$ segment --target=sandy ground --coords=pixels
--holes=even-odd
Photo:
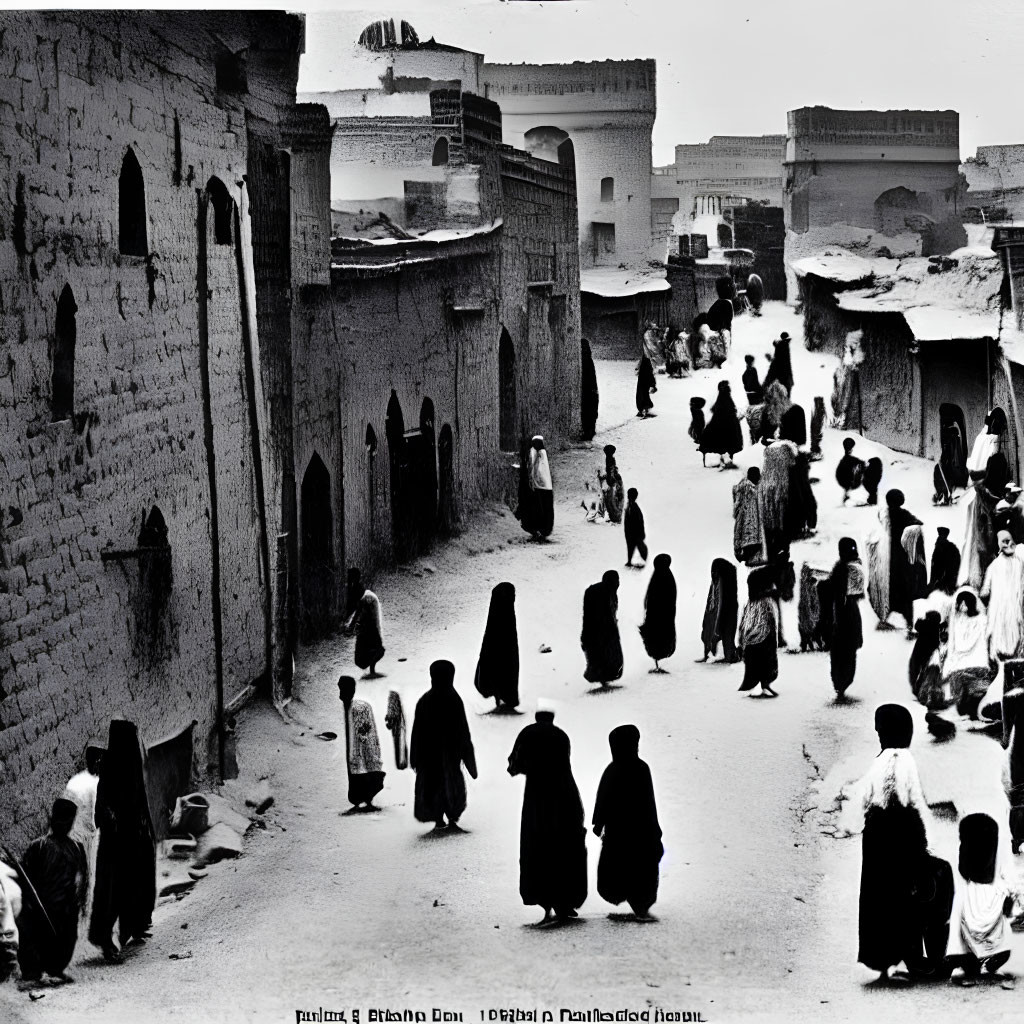
[[[997,1019],[1020,1012],[1020,996],[988,983],[967,991],[949,986],[879,989],[856,960],[860,838],[835,839],[834,796],[843,782],[862,773],[877,751],[872,710],[883,700],[910,700],[905,669],[911,646],[901,632],[877,633],[865,603],[866,644],[849,705],[834,705],[826,654],[782,655],[778,701],[752,700],[737,692],[742,667],[696,664],[711,559],[731,555],[731,487],[740,474],[703,467],[687,435],[690,396],[712,397],[722,373],[703,372],[680,382],[659,377],[655,419],[635,419],[633,366],[602,362],[600,432],[595,442],[555,458],[556,527],[550,544],[530,544],[507,508],[486,508],[445,548],[373,583],[384,604],[385,678],[358,685],[375,710],[388,772],[379,814],[338,816],[347,806],[340,746],[313,737],[322,728],[341,732],[335,678],[351,668],[351,640],[342,637],[303,653],[289,723],[263,705],[246,709],[240,722],[242,775],[270,774],[277,801],[239,861],[216,866],[190,895],[157,908],[154,939],[120,967],[108,967],[82,942],[72,986],[49,990],[39,1002],[7,985],[0,993],[0,1019],[34,1022],[293,1021],[297,1010],[360,1010],[364,1023],[371,1008],[456,1011],[472,1022],[499,1008],[604,1009],[699,1011],[707,1021],[783,1019],[799,1014],[815,1020],[924,1020],[963,1009]],[[518,833],[523,781],[506,775],[507,756],[538,695],[557,701],[557,722],[572,739],[574,770],[589,816],[613,726],[632,721],[642,732],[641,753],[652,767],[665,842],[656,924],[610,918],[594,882],[600,843],[588,836],[591,894],[577,923],[541,932],[529,926],[541,915],[518,897]],[[464,834],[435,838],[412,817],[412,772],[395,770],[383,721],[388,689],[400,690],[409,717],[437,656],[454,660],[480,764],[480,781],[470,782]],[[652,553],[671,552],[679,590],[679,646],[666,675],[652,675],[637,632],[649,571],[625,570],[622,528],[586,523],[580,505],[609,441],[616,443],[625,484],[639,488]],[[953,800],[961,813],[990,808],[1004,821],[1000,745],[962,727],[954,743],[933,745],[915,704],[915,750],[929,801]],[[517,585],[523,716],[495,716],[471,685],[491,587],[504,579]],[[621,572],[620,623],[627,668],[619,688],[595,695],[584,682],[578,641],[582,590],[612,566]],[[793,547],[794,563],[832,564],[836,537],[849,533],[863,543],[875,519],[874,509],[841,505],[833,474],[844,434],[826,432],[824,461],[816,465],[819,534]],[[901,486],[909,508],[925,520],[929,548],[938,524],[962,534],[963,510],[931,507],[930,466],[860,440],[857,452],[886,459],[885,487]],[[742,407],[743,354],[765,355],[780,329],[802,336],[793,311],[773,303],[760,320],[740,318],[727,374]],[[815,394],[829,395],[833,361],[795,348],[796,399],[810,412]],[[956,864],[956,824],[936,821],[928,831],[933,851]],[[787,636],[797,642],[796,602],[785,608]],[[747,449],[737,460],[742,468],[760,462],[760,449]]]

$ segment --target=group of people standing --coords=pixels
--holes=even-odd
[[[63,794],[52,803],[48,832],[31,842],[20,859],[7,848],[0,855],[0,929],[4,936],[1,970],[10,975],[15,949],[23,983],[30,987],[41,983],[45,974],[53,984],[73,981],[67,971],[77,944],[80,927],[85,927],[89,942],[98,948],[109,963],[122,963],[124,949],[143,943],[150,935],[156,899],[156,843],[146,787],[145,755],[135,724],[125,720],[112,720],[107,741],[91,741],[86,749],[83,770],[70,779]]]

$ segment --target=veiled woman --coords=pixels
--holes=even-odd
[[[676,628],[675,624],[677,596],[676,582],[671,571],[671,557],[667,554],[658,554],[653,561],[653,572],[644,601],[645,619],[639,630],[647,653],[655,662],[654,673],[665,673],[665,669],[661,668],[659,662],[668,658],[676,651]]]
[[[704,457],[709,453],[716,453],[720,455],[720,467],[724,468],[734,465],[733,456],[742,450],[744,446],[737,410],[731,394],[731,388],[727,380],[718,383],[718,395],[711,409],[711,417],[702,434],[699,449]]]
[[[809,471],[810,458],[802,449],[807,439],[804,410],[798,405],[791,405],[781,418],[779,433],[780,440],[792,442],[796,449],[794,461],[790,469],[790,485],[786,513],[784,517],[784,530],[787,541],[793,541],[815,531],[817,524],[817,505],[810,482]]]
[[[855,540],[844,536],[838,543],[839,559],[833,568],[827,590],[832,603],[831,628],[829,643],[831,678],[838,699],[842,700],[855,677],[857,664],[857,652],[863,645],[863,632],[859,605],[865,590],[865,576]]]
[[[914,722],[908,709],[898,704],[884,704],[875,711],[875,726],[881,749],[861,783],[861,802],[864,812],[859,918],[859,961],[885,978],[891,968],[904,961],[911,970],[928,969],[923,952],[941,961],[953,899],[952,875],[947,864],[929,856],[925,823],[930,818],[913,755],[909,752]],[[929,900],[921,900],[922,882],[927,892]]]
[[[749,467],[745,478],[733,486],[733,510],[734,528],[733,532],[734,554],[737,561],[746,564],[765,559],[767,546],[762,524],[759,486],[762,473],[758,467]]]
[[[482,696],[495,698],[496,708],[515,709],[519,703],[518,683],[520,667],[515,602],[515,586],[507,581],[495,586],[492,591],[485,630],[475,676],[475,686]]]
[[[354,662],[359,669],[368,670],[368,678],[377,677],[376,665],[383,658],[385,651],[382,639],[382,617],[380,600],[374,592],[366,589],[359,601],[359,609],[356,624],[356,640],[354,654]]]
[[[791,394],[794,382],[790,348],[791,339],[787,332],[782,332],[779,339],[774,342],[774,354],[765,378],[765,389],[772,383],[777,381],[785,387],[787,394]]]
[[[554,710],[546,703],[539,700],[534,723],[525,727],[518,736],[508,760],[508,773],[513,776],[524,775],[526,779],[521,818],[520,849],[520,894],[524,905],[544,908],[543,925],[550,921],[552,908],[560,921],[574,916],[587,897],[587,860],[583,804],[571,769],[569,736],[554,724]]]
[[[951,703],[957,703],[958,707],[968,710],[972,698],[983,698],[998,668],[990,656],[987,615],[976,591],[969,587],[962,587],[955,594],[948,629],[948,640],[941,671],[944,686],[948,687]]]
[[[888,628],[888,618],[894,610],[904,618],[908,634],[912,634],[914,597],[911,582],[910,564],[902,544],[903,533],[908,526],[921,525],[919,520],[903,507],[905,499],[901,490],[893,489],[886,493],[886,506],[878,514],[879,523],[867,544],[869,571],[868,591],[870,602],[879,620],[878,629]]]
[[[793,514],[790,508],[793,470],[797,459],[797,448],[791,441],[775,440],[764,450],[761,479],[759,485],[762,524],[766,538],[768,555],[788,545],[790,539],[789,534],[793,521]]]
[[[602,580],[588,587],[584,593],[582,630],[580,639],[586,662],[584,677],[587,681],[604,686],[622,677],[624,664],[617,620],[619,575],[615,570],[609,570],[603,574]]]
[[[94,818],[99,831],[93,904],[89,929],[89,942],[100,948],[108,961],[119,962],[122,957],[113,940],[114,924],[118,923],[120,947],[148,938],[156,898],[156,843],[147,795],[144,754],[136,726],[132,722],[115,719],[110,722],[107,750],[101,762]]]
[[[745,668],[743,679],[739,688],[740,692],[751,691],[759,684],[761,692],[750,696],[773,697],[779,696],[771,685],[778,677],[778,649],[781,632],[779,609],[775,594],[775,573],[770,567],[753,570],[748,577],[748,599],[740,623],[738,640]]]
[[[738,660],[735,643],[735,637],[738,609],[736,568],[727,559],[715,558],[711,566],[711,579],[702,626],[701,637],[704,649],[703,662],[716,655],[719,643],[722,644],[724,661],[730,664]]]
[[[659,864],[664,852],[650,768],[638,755],[640,734],[635,725],[622,725],[612,730],[608,737],[613,760],[606,768],[599,784],[593,819],[593,830],[602,840],[597,879],[599,895],[614,906],[626,901],[638,919],[650,920],[650,908],[656,901],[659,879]]]
[[[621,522],[625,503],[625,490],[622,478],[615,459],[616,445],[609,444],[604,447],[605,461],[605,468],[604,473],[598,472],[598,477],[602,490],[602,496],[606,514],[611,522],[616,524]]]
[[[435,832],[448,828],[458,831],[458,822],[466,808],[467,796],[465,780],[462,771],[463,764],[473,780],[477,777],[475,753],[462,700],[454,687],[455,666],[449,661],[439,659],[430,665],[431,688],[417,701],[410,741],[409,764],[416,774],[414,796],[414,817],[421,822],[435,822]]]

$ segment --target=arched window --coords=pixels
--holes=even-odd
[[[601,179],[600,190],[601,188],[601,202],[610,202],[614,200],[614,177],[608,176]]]
[[[58,300],[53,349],[51,384],[51,414],[54,422],[72,418],[74,409],[74,370],[77,327],[76,319],[77,307],[70,285],[65,284]]]
[[[232,241],[232,226],[234,202],[223,182],[215,176],[209,179],[206,188],[214,213],[213,219],[215,240],[216,244],[230,245]]]
[[[449,143],[447,138],[442,136],[436,140],[433,150],[432,161],[432,166],[439,166],[448,164],[449,160]]]
[[[365,444],[368,455],[375,456],[377,449],[377,439],[375,431],[372,425],[367,425],[365,437]]]
[[[319,455],[314,452],[308,465],[301,484],[302,544],[301,558],[304,566],[329,564],[333,557],[333,518],[331,506],[331,476]]]
[[[129,147],[123,159],[119,179],[119,198],[118,207],[119,229],[119,250],[123,255],[144,256],[148,254],[145,195],[145,189],[142,171],[133,149]]]
[[[498,357],[499,443],[502,451],[515,451],[517,447],[517,434],[516,417],[517,405],[515,351],[507,330],[503,328],[500,336]]]

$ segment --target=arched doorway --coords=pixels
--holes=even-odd
[[[942,403],[939,407],[939,432],[941,453],[940,458],[940,469],[946,485],[949,490],[966,487],[968,482],[967,459],[967,435],[965,417],[961,406],[951,403]]]
[[[412,517],[410,513],[409,488],[411,474],[405,437],[404,419],[397,394],[393,389],[387,407],[385,430],[388,445],[393,549],[396,561],[403,561],[410,557],[415,550],[416,538]]]
[[[71,418],[74,410],[75,354],[77,335],[77,306],[70,284],[65,284],[57,303],[56,321],[52,351],[51,388],[51,420],[55,422]]]
[[[454,457],[453,434],[450,425],[444,424],[440,431],[438,442],[439,485],[438,494],[438,528],[442,536],[449,536],[453,531],[456,522],[454,491]]]
[[[306,639],[314,639],[323,634],[330,625],[333,606],[334,579],[333,520],[331,501],[331,479],[329,471],[318,454],[313,453],[301,482],[300,509],[301,520],[300,571],[303,633]]]
[[[515,452],[518,440],[516,371],[515,351],[509,332],[503,326],[499,342],[498,361],[499,440],[501,451]]]
[[[414,463],[417,467],[416,478],[416,519],[422,548],[428,547],[437,530],[438,476],[435,431],[435,415],[433,401],[427,396],[421,405],[419,437],[408,437],[414,448]]]

